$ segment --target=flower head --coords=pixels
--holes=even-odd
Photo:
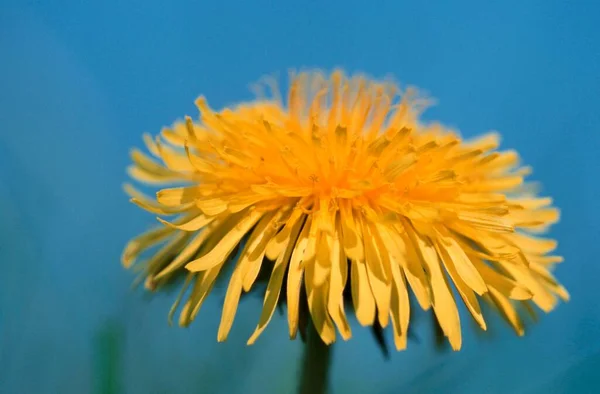
[[[147,287],[152,290],[169,283],[176,274],[187,272],[187,280],[174,308],[185,298],[178,321],[184,326],[191,322],[237,248],[241,247],[228,283],[217,339],[226,340],[243,293],[251,290],[261,272],[268,272],[263,311],[249,343],[253,343],[267,325],[280,301],[286,300],[290,336],[295,337],[301,312],[305,306],[324,343],[334,342],[337,330],[344,340],[352,336],[345,312],[350,304],[361,326],[392,324],[396,348],[405,349],[410,316],[409,288],[423,310],[431,309],[454,350],[461,347],[461,328],[455,292],[481,328],[487,328],[478,301],[488,301],[520,334],[524,333],[517,303],[549,311],[555,307],[557,297],[568,299],[567,291],[550,274],[552,266],[562,258],[549,255],[556,247],[556,241],[535,237],[560,217],[549,198],[536,198],[523,182],[529,170],[520,166],[515,151],[497,152],[498,136],[492,133],[466,143],[454,132],[438,124],[422,125],[418,116],[428,102],[411,90],[402,93],[393,83],[373,81],[360,76],[346,77],[339,70],[328,76],[318,73],[303,73],[293,76],[285,105],[274,87],[272,96],[214,112],[201,97],[196,102],[202,116],[197,124],[187,117],[154,139],[145,135],[146,146],[155,160],[134,149],[129,174],[141,183],[177,185],[159,190],[155,199],[147,197],[130,186],[126,187],[134,203],[157,216],[175,216],[175,220],[158,219],[163,225],[132,240],[123,252],[124,265],[131,266],[146,248],[163,245],[140,265]],[[352,303],[344,302],[348,292]]]

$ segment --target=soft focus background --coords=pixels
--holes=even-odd
[[[599,223],[600,73],[600,7],[597,2],[544,0],[488,2],[472,1],[264,1],[28,1],[0,0],[0,393],[158,393],[293,393],[302,346],[288,340],[285,318],[277,315],[256,346],[244,346],[258,319],[262,300],[253,297],[244,301],[228,342],[215,343],[222,296],[215,293],[190,329],[169,328],[165,317],[176,294],[152,296],[129,289],[133,276],[120,266],[120,252],[126,241],[155,220],[129,203],[122,190],[130,146],[141,146],[141,132],[155,132],[186,114],[197,115],[192,101],[202,93],[215,108],[252,97],[247,85],[264,74],[307,66],[330,69],[336,66],[381,77],[392,73],[401,83],[418,85],[439,99],[439,104],[425,115],[460,129],[466,137],[495,128],[504,135],[503,146],[518,149],[547,194],[554,197],[564,216],[553,232],[567,261],[556,272],[573,297],[519,338],[499,320],[492,318],[491,336],[481,339],[466,327],[463,352],[436,354],[425,319],[416,325],[420,340],[385,362],[367,330],[355,328],[352,341],[335,345],[331,383],[332,393],[600,393]]]

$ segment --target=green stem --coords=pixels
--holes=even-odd
[[[331,361],[331,346],[326,345],[321,339],[312,322],[307,325],[307,338],[305,346],[303,361],[301,370],[298,394],[327,394],[328,380]]]
[[[94,351],[95,355],[94,364],[94,376],[93,393],[98,394],[117,394],[122,392],[122,382],[121,378],[122,336],[121,327],[111,322],[106,322],[96,334],[94,342]]]

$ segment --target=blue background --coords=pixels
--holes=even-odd
[[[293,392],[302,344],[288,341],[285,318],[277,316],[254,348],[244,345],[258,318],[262,299],[247,299],[242,306],[228,342],[215,343],[222,296],[214,295],[190,329],[169,328],[165,318],[175,294],[150,298],[130,289],[132,275],[122,269],[118,260],[125,241],[155,220],[129,203],[121,190],[130,146],[141,146],[141,132],[155,132],[186,114],[197,115],[192,100],[204,93],[215,108],[252,97],[247,86],[265,74],[306,66],[330,69],[336,66],[381,77],[392,73],[400,82],[417,85],[438,98],[438,104],[424,115],[460,129],[468,137],[494,128],[503,134],[503,148],[516,148],[563,212],[562,221],[552,230],[567,261],[556,270],[573,299],[542,319],[521,339],[492,317],[492,336],[482,340],[465,326],[466,341],[460,353],[435,354],[426,321],[416,325],[422,340],[385,363],[366,329],[355,328],[353,340],[335,345],[331,385],[333,393],[548,393],[600,392],[599,238],[600,58],[599,3],[550,0],[486,2],[472,1],[226,1],[19,1],[0,0],[0,393],[100,393],[104,374],[114,373],[123,393],[186,393],[190,392],[279,393]],[[115,348],[104,362],[103,350]]]

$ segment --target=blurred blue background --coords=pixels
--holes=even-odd
[[[425,320],[416,327],[422,340],[385,362],[367,330],[355,328],[352,341],[335,345],[331,383],[332,393],[589,393],[600,391],[599,239],[600,57],[599,4],[591,1],[570,2],[553,0],[488,2],[470,1],[265,1],[26,1],[1,0],[0,9],[0,393],[293,393],[302,344],[288,340],[285,318],[277,315],[258,343],[250,349],[244,345],[260,314],[261,299],[246,299],[227,343],[215,343],[222,297],[214,295],[190,329],[169,328],[165,319],[175,293],[151,297],[130,289],[132,275],[121,268],[119,257],[126,241],[155,220],[130,204],[121,190],[130,146],[141,146],[141,132],[155,132],[186,114],[197,115],[192,100],[204,93],[215,108],[252,97],[247,85],[265,74],[306,66],[330,69],[336,66],[381,77],[392,73],[401,83],[418,85],[439,99],[426,116],[459,128],[466,137],[495,128],[503,134],[503,147],[516,148],[535,170],[533,178],[544,185],[543,192],[554,197],[564,216],[553,232],[567,261],[556,270],[573,299],[545,317],[521,339],[492,317],[492,336],[483,340],[464,327],[466,339],[462,352],[436,354]]]

